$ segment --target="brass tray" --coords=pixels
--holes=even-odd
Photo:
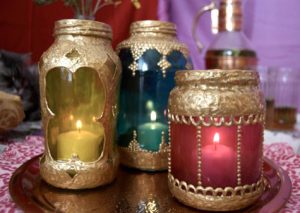
[[[109,213],[114,212],[120,213],[143,212],[155,213],[157,212],[180,213],[202,212],[183,205],[173,198],[168,189],[166,172],[152,173],[147,173],[126,168],[120,167],[117,179],[112,184],[94,189],[84,190],[68,190],[58,189],[49,185],[42,180],[39,174],[39,156],[37,156],[26,162],[14,172],[9,184],[9,190],[13,199],[21,209],[27,212],[97,212]],[[240,211],[234,212],[258,212],[262,213],[269,212],[276,212],[284,206],[290,195],[292,186],[289,178],[286,172],[269,160],[265,158],[264,163],[264,175],[268,182],[265,192],[256,203],[249,207]]]

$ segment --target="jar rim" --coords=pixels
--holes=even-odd
[[[102,37],[111,40],[112,38],[112,32],[111,27],[107,24],[100,22],[92,20],[71,19],[63,19],[55,22],[54,32],[54,36],[63,35],[80,35],[91,36]]]
[[[183,85],[193,83],[199,84],[214,85],[252,85],[257,86],[259,83],[259,73],[253,70],[237,70],[239,69],[232,70],[212,69],[210,70],[185,70],[177,71],[175,75],[176,86],[177,85]]]
[[[132,23],[130,27],[130,32],[131,34],[140,33],[162,33],[176,35],[176,27],[174,23],[170,22],[154,20],[143,20],[141,21],[137,21]]]

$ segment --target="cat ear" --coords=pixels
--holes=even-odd
[[[24,63],[28,65],[31,63],[31,57],[32,53],[23,53],[25,54],[21,54],[21,58]]]

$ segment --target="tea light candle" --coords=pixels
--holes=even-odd
[[[88,162],[95,161],[100,155],[100,145],[103,139],[104,133],[102,128],[98,135],[95,134],[89,131],[81,130],[82,124],[80,120],[77,120],[76,125],[77,130],[63,133],[59,134],[57,141],[57,160],[70,160],[73,156],[77,156],[81,161]]]
[[[233,173],[236,169],[236,152],[231,149],[231,148],[220,143],[220,133],[216,132],[213,138],[213,143],[205,146],[202,151],[202,161],[203,179],[202,177],[203,183],[207,186],[218,187],[227,186],[236,183],[236,178],[231,178]],[[229,178],[224,178],[228,173]]]
[[[157,151],[159,150],[159,146],[161,143],[162,132],[168,133],[167,132],[168,128],[165,124],[158,122],[156,122],[156,118],[157,116],[155,111],[151,111],[150,116],[150,118],[151,122],[146,123],[139,126],[137,132],[138,130],[138,140],[141,147],[141,148],[153,151]]]

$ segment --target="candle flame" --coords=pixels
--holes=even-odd
[[[155,111],[151,111],[150,116],[150,120],[152,121],[156,121],[157,117],[157,115]]]
[[[142,71],[147,71],[148,69],[148,64],[147,63],[143,63],[142,67]]]
[[[82,122],[79,120],[77,120],[76,123],[76,127],[78,131],[80,131],[82,127]]]
[[[216,144],[220,142],[220,137],[219,133],[215,133],[214,136],[213,140],[214,144]]]

